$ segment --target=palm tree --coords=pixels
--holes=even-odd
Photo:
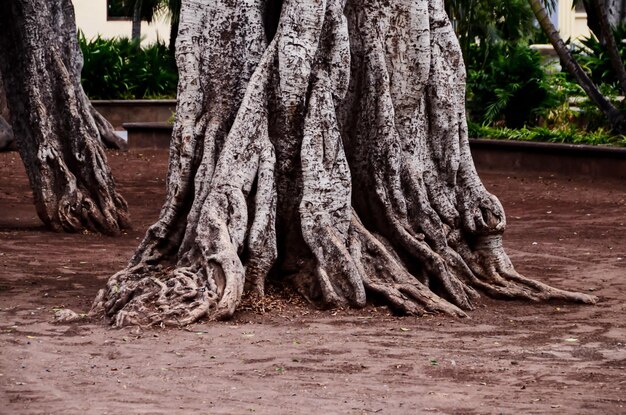
[[[543,0],[528,0],[532,10],[535,15],[540,26],[554,48],[566,70],[573,76],[576,81],[583,89],[589,97],[606,116],[613,131],[620,134],[626,133],[626,117],[600,92],[598,88],[573,57],[565,44],[558,31],[552,23],[547,11]]]
[[[178,33],[179,19],[181,7],[181,0],[162,0],[169,15],[170,19],[170,30],[169,49],[173,57],[174,56],[175,48],[176,41]]]
[[[613,69],[617,76],[623,93],[626,94],[626,69],[622,60],[620,54],[614,34],[612,25],[609,16],[610,11],[605,0],[590,0],[595,10],[602,40],[607,49]],[[616,3],[614,0],[612,3]]]
[[[143,21],[152,22],[155,16],[167,8],[167,4],[171,2],[171,0],[129,0],[126,5],[128,11],[132,11],[132,23],[131,38],[139,43],[141,36],[141,22]]]

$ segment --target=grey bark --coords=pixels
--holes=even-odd
[[[462,317],[477,304],[480,292],[496,297],[538,300],[558,299],[594,303],[595,297],[556,289],[517,274],[503,249],[502,236],[507,221],[498,199],[485,190],[474,168],[469,150],[464,105],[465,71],[458,42],[440,1],[284,0],[276,28],[268,24],[267,12],[273,3],[259,0],[236,3],[192,1],[183,3],[176,54],[180,73],[179,98],[171,146],[167,197],[158,222],[151,227],[127,267],[113,276],[95,300],[92,314],[104,314],[115,324],[188,324],[200,318],[229,318],[245,295],[262,296],[268,275],[292,284],[310,301],[323,306],[363,306],[376,295],[397,311],[414,314],[441,312]]]
[[[609,24],[614,27],[626,23],[626,1],[622,0],[607,0],[605,1],[608,14]]]
[[[0,41],[0,66],[18,149],[27,171],[34,196],[37,213],[44,223],[54,230],[77,231],[86,229],[115,235],[129,225],[129,217],[125,201],[117,192],[101,143],[101,139],[91,106],[80,84],[79,74],[82,62],[77,43],[73,7],[70,0],[50,2],[42,0],[17,0],[0,3],[0,21],[3,31]]]

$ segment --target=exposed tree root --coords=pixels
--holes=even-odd
[[[193,322],[209,314],[211,309],[215,310],[218,303],[218,288],[212,278],[208,277],[206,271],[202,269],[186,268],[179,268],[171,270],[152,270],[147,276],[140,270],[136,268],[120,272],[111,277],[107,285],[107,291],[102,290],[96,300],[98,307],[106,310],[107,315],[114,317],[114,324],[119,327],[129,324],[147,326],[163,323],[169,325],[185,325]],[[102,310],[94,308],[93,312],[97,312]],[[105,295],[108,300],[104,301]]]
[[[364,306],[372,295],[384,300],[396,311],[409,314],[442,313],[462,317],[478,303],[481,292],[493,297],[536,301],[559,300],[594,303],[595,297],[556,289],[517,274],[503,250],[501,237],[507,222],[499,200],[487,192],[477,176],[469,151],[464,108],[464,69],[459,49],[440,0],[378,2],[373,0],[284,1],[278,29],[263,27],[265,0],[238,6],[211,7],[193,0],[183,5],[177,54],[183,80],[172,145],[167,199],[158,222],[151,227],[127,269],[113,276],[94,304],[94,313],[104,313],[116,325],[161,323],[181,326],[201,318],[228,318],[235,312],[245,290],[262,297],[268,273],[291,282],[306,299],[322,306]],[[193,39],[204,39],[200,50]],[[210,16],[213,26],[202,25]]]

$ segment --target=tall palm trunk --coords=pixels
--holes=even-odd
[[[619,81],[622,92],[626,94],[626,69],[620,55],[614,35],[612,26],[609,20],[609,12],[606,0],[594,0],[593,4],[596,10],[599,25],[602,36],[610,58],[612,67],[616,74]]]
[[[178,33],[179,25],[179,21],[181,6],[181,0],[168,0],[168,6],[170,17],[170,30],[169,49],[173,57],[174,56],[175,50],[176,41]]]
[[[606,116],[610,124],[613,131],[617,133],[622,133],[626,132],[626,120],[623,114],[601,93],[597,87],[573,57],[567,48],[558,31],[554,26],[543,4],[542,0],[528,0],[532,10],[538,21],[540,26],[549,39],[560,59],[562,64],[591,99]]]
[[[141,20],[142,0],[136,0],[133,10],[132,24],[132,28],[131,35],[132,39],[139,41],[141,37]]]

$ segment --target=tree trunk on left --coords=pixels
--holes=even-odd
[[[118,194],[101,143],[98,122],[93,115],[93,110],[75,74],[80,72],[82,60],[76,39],[76,30],[73,7],[70,0],[50,2],[43,0],[16,0],[8,2],[0,2],[0,26],[4,29],[0,41],[0,66],[13,128],[20,154],[25,165],[33,192],[38,215],[47,226],[56,231],[79,231],[84,229],[115,235],[129,226],[129,216],[125,200]]]

